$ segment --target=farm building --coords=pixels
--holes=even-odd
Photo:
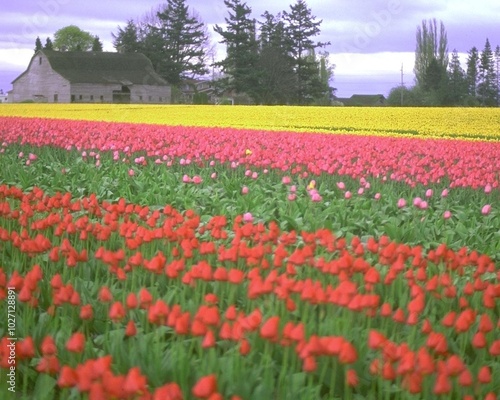
[[[336,101],[341,103],[346,106],[385,106],[385,96],[381,94],[371,95],[365,95],[355,94],[348,98],[335,98]]]
[[[171,86],[155,72],[151,62],[145,55],[138,53],[88,52],[66,52],[39,50],[32,58],[26,71],[19,76],[12,82],[13,88],[9,93],[9,102],[19,102],[26,101],[59,103],[171,103]]]

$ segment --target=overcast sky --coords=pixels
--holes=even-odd
[[[404,81],[407,86],[412,86],[416,28],[423,19],[435,18],[444,22],[448,35],[449,51],[457,49],[465,62],[465,53],[473,46],[483,49],[487,37],[494,49],[500,42],[500,0],[306,0],[313,15],[322,20],[320,41],[331,41],[326,50],[330,53],[332,63],[336,65],[333,85],[339,97],[348,97],[352,94],[387,94],[391,88],[398,85],[401,79],[400,69],[403,64]],[[118,26],[124,26],[129,19],[137,19],[163,2],[156,0],[84,0],[0,0],[0,89],[6,91],[12,89],[11,82],[26,69],[33,52],[36,37],[40,36],[42,42],[60,28],[73,24],[99,37],[104,44],[104,51],[113,51],[111,32],[116,33]],[[223,0],[187,0],[187,4],[198,12],[204,22],[208,24],[213,41],[217,42],[221,38],[212,30],[213,24],[223,24],[227,13]],[[258,20],[265,10],[274,14],[288,9],[295,0],[247,0],[253,12],[252,16]],[[223,54],[223,47],[219,46],[219,55]]]

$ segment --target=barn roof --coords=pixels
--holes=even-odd
[[[76,51],[72,52],[66,52],[41,50],[33,56],[32,60],[42,53],[46,56],[53,70],[55,71],[72,83],[113,84],[119,84],[126,85],[137,84],[165,86],[169,84],[155,72],[151,62],[144,54],[138,53],[91,52]],[[13,83],[23,75],[28,72],[29,69],[15,79]]]

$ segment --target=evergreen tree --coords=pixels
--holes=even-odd
[[[186,4],[186,0],[168,0],[165,9],[157,14],[160,23],[160,27],[152,27],[152,31],[163,39],[163,44],[161,49],[163,61],[159,73],[169,82],[175,85],[180,84],[183,79],[204,75],[209,71],[206,66],[206,62],[208,47],[208,37],[204,23],[194,14],[189,12],[189,8]]]
[[[434,59],[436,60],[437,64],[442,70],[446,71],[448,64],[447,32],[446,31],[443,22],[440,22],[440,29],[438,35],[437,25],[437,21],[434,19],[427,21],[423,20],[421,26],[422,27],[417,27],[416,39],[415,64],[414,69],[416,84],[424,87],[428,86],[425,80],[429,66]]]
[[[46,42],[44,48],[44,50],[53,50],[53,44],[51,39],[49,38],[51,37],[47,37]]]
[[[468,94],[470,96],[474,99],[476,99],[477,95],[478,74],[479,66],[479,56],[478,49],[474,46],[469,50],[468,54],[467,63],[466,78],[467,82]]]
[[[485,45],[480,57],[479,68],[478,70],[479,74],[479,81],[477,89],[478,98],[483,106],[497,106],[497,94],[495,67],[493,53],[488,39],[486,39]]]
[[[294,61],[294,66],[297,78],[297,89],[296,100],[298,104],[309,104],[313,102],[315,98],[322,97],[325,90],[328,91],[321,83],[319,76],[319,64],[314,55],[316,49],[328,45],[329,43],[314,42],[312,38],[320,34],[320,27],[322,20],[317,21],[315,16],[312,15],[311,11],[304,0],[298,0],[295,4],[290,6],[290,12],[284,12],[284,19],[286,23],[287,33],[290,40],[290,47],[289,51]]]
[[[37,37],[35,43],[35,47],[34,52],[36,53],[38,51],[42,50],[42,45],[41,41],[39,37]]]
[[[258,86],[260,99],[263,104],[287,104],[296,92],[297,81],[293,67],[293,60],[288,53],[290,46],[284,23],[281,17],[281,13],[275,16],[266,11],[262,16],[265,19],[260,24],[260,33],[259,42],[260,48],[258,64],[257,65],[260,71],[260,78]]]
[[[222,80],[221,84],[228,90],[233,90],[241,94],[245,93],[252,98],[254,102],[260,102],[258,85],[259,83],[260,73],[257,66],[259,60],[258,47],[258,43],[256,37],[256,21],[250,18],[251,8],[239,0],[224,0],[229,16],[224,19],[227,25],[226,29],[218,25],[214,27],[215,32],[222,36],[223,40],[220,42],[226,44],[226,58],[218,63],[226,77]]]
[[[140,46],[138,28],[133,20],[129,20],[124,28],[118,27],[118,33],[112,33],[113,40],[113,44],[115,48],[118,52],[131,53],[139,51]]]
[[[103,50],[103,45],[98,36],[95,36],[92,46],[92,47],[91,51],[98,52],[102,52]]]
[[[452,53],[451,59],[449,64],[448,75],[448,83],[447,104],[452,105],[456,105],[463,104],[463,101],[467,94],[467,84],[465,72],[462,68],[461,65],[457,50],[455,48]]]
[[[495,67],[496,79],[497,99],[497,106],[500,106],[500,46],[498,45],[497,44],[495,51]]]

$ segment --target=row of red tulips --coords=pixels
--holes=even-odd
[[[492,143],[450,140],[317,134],[259,131],[199,127],[195,128],[132,124],[0,117],[0,136],[3,141],[3,147],[16,143],[79,150],[86,157],[94,159],[97,166],[101,165],[100,152],[113,152],[113,159],[140,164],[151,162],[169,165],[213,162],[289,171],[293,174],[309,174],[318,175],[322,173],[347,175],[357,179],[368,177],[404,182],[412,186],[447,181],[450,187],[467,187],[480,188],[489,185],[494,188],[499,187],[500,143]],[[26,163],[32,163],[36,159],[27,155]]]
[[[240,357],[265,362],[272,360],[281,366],[281,372],[268,371],[269,387],[274,387],[303,370],[321,395],[383,393],[395,383],[403,393],[434,395],[494,396],[500,388],[494,376],[500,373],[500,271],[489,257],[467,249],[453,251],[442,245],[426,253],[422,248],[395,243],[386,237],[363,239],[355,237],[349,242],[324,229],[313,232],[284,232],[274,223],[254,222],[250,214],[238,216],[231,225],[225,216],[215,216],[205,222],[192,210],[182,213],[169,206],[159,209],[127,203],[123,199],[115,203],[101,202],[94,196],[74,200],[69,193],[51,196],[36,188],[26,193],[17,188],[4,185],[0,187],[0,246],[7,257],[0,269],[0,298],[6,299],[9,288],[13,288],[19,302],[17,314],[27,323],[16,346],[16,367],[22,372],[27,392],[34,385],[32,372],[56,377],[61,396],[75,392],[86,393],[92,398],[183,398],[191,396],[214,399],[224,396],[253,396],[239,386],[252,371],[242,369],[235,383],[221,372],[222,361],[233,345]],[[148,334],[155,334],[157,350],[164,346],[171,352],[188,346],[190,359],[179,366],[182,370],[158,379],[129,361],[117,361],[123,352],[140,355],[140,343],[146,341]],[[0,353],[0,366],[9,367],[9,338],[4,331]],[[51,321],[33,337],[29,332],[44,314]],[[61,319],[76,322],[64,336],[56,335]],[[203,372],[191,371],[195,357],[204,360]],[[230,366],[237,370],[242,361],[231,357]],[[76,284],[83,279],[92,285]],[[165,338],[163,328],[171,329]],[[104,345],[97,340],[104,334]],[[121,341],[127,337],[137,342]]]

